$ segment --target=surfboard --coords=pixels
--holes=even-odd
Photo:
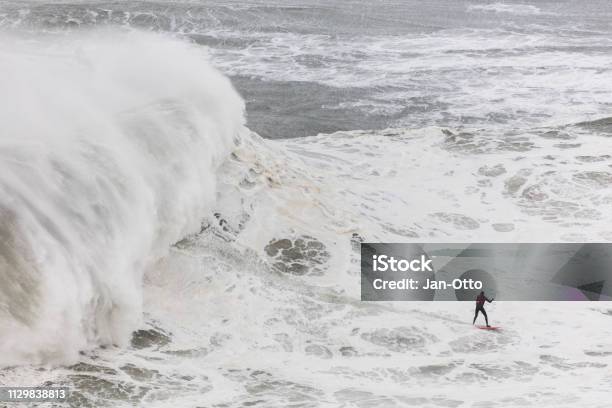
[[[483,330],[489,330],[496,331],[501,329],[501,327],[495,326],[486,327],[488,326],[482,326],[478,325],[477,328]]]

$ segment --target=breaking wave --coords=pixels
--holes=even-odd
[[[0,42],[0,240],[0,332],[12,335],[0,337],[0,366],[23,363],[67,362],[75,359],[79,351],[102,345],[125,344],[141,319],[141,275],[166,253],[170,245],[195,230],[215,199],[215,170],[237,141],[244,124],[243,101],[226,78],[208,64],[204,49],[151,33],[106,31],[56,36],[19,37],[3,35]]]

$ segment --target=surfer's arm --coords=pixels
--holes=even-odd
[[[490,299],[488,298],[484,298],[488,301],[487,302],[491,303],[494,299],[495,298]]]

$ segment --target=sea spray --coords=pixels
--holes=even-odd
[[[102,345],[125,345],[141,318],[141,281],[143,272],[165,254],[171,244],[199,228],[200,221],[215,200],[215,169],[229,152],[244,125],[244,104],[228,79],[212,68],[203,48],[155,34],[104,30],[60,36],[30,37],[3,35],[0,41],[0,269],[0,364],[72,362],[81,350]]]

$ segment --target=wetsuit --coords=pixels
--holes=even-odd
[[[487,327],[489,327],[488,318],[486,311],[484,309],[484,305],[485,301],[489,302],[490,304],[491,300],[487,298],[486,297],[485,295],[479,294],[476,299],[476,304],[475,315],[473,321],[473,325],[475,322],[479,312],[482,312],[485,318],[485,320]]]

